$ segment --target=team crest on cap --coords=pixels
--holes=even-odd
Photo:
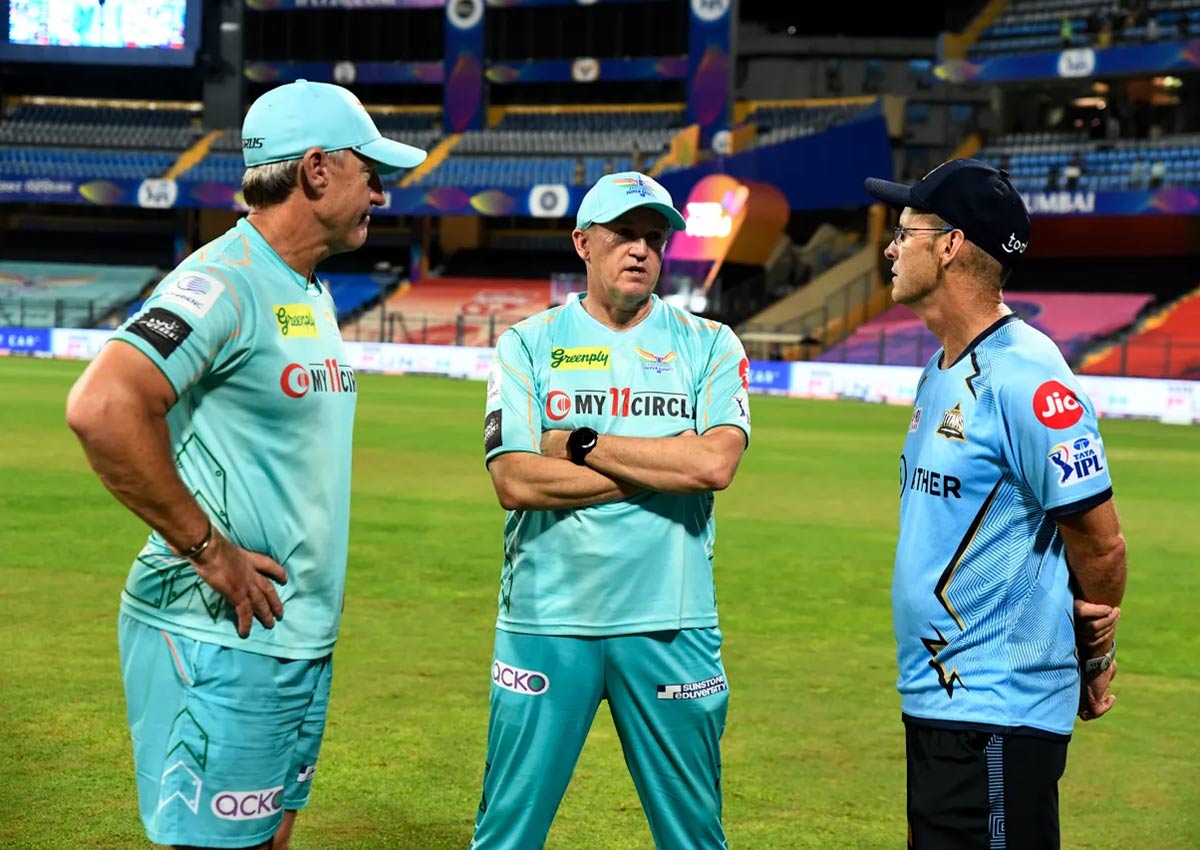
[[[625,187],[627,195],[637,195],[643,197],[650,197],[653,193],[653,189],[644,181],[642,177],[633,177],[619,178],[613,181],[614,186]]]

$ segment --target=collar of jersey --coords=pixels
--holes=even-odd
[[[302,290],[307,291],[310,282],[288,265],[278,254],[273,247],[262,235],[247,218],[243,216],[235,225],[236,229],[250,240],[255,242],[265,248],[277,261],[278,266],[287,271],[293,283]]]
[[[1019,320],[1019,316],[1015,313],[1010,313],[996,321],[976,336],[952,364],[943,368],[942,372],[951,369],[966,358],[970,356],[976,349],[980,345],[991,335],[1001,327],[1011,322]]]

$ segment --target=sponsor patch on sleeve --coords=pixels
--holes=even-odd
[[[128,326],[127,332],[148,342],[162,358],[166,359],[187,339],[193,329],[183,318],[168,310],[158,307],[153,307]]]
[[[500,447],[502,443],[502,409],[497,409],[488,413],[485,418],[484,427],[484,443],[486,452],[490,452]]]
[[[487,385],[487,395],[486,400],[488,405],[500,399],[501,391],[503,367],[497,358],[493,363],[489,373]]]
[[[1103,445],[1098,435],[1089,434],[1072,440],[1067,440],[1054,446],[1047,456],[1048,462],[1057,476],[1058,487],[1070,487],[1100,475],[1106,471]]]
[[[191,313],[197,317],[204,317],[221,295],[225,287],[221,281],[211,276],[193,272],[183,273],[159,292],[159,302],[167,306],[178,307]]]

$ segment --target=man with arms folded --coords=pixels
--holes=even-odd
[[[1125,546],[1114,505],[1107,461],[1094,410],[1052,341],[1014,315],[1002,300],[1002,284],[1029,244],[1030,217],[1007,175],[973,159],[941,164],[912,187],[868,178],[867,192],[902,212],[886,257],[892,262],[894,299],[911,307],[942,344],[920,378],[900,465],[901,493],[900,526],[892,594],[907,752],[909,845],[917,850],[974,848],[1038,850],[1059,848],[1058,790],[1075,716],[1091,720],[1109,711],[1115,698],[1107,690],[1116,671],[1114,632],[1126,579]],[[1079,612],[1079,637],[1072,621],[1073,607]]]
[[[729,486],[750,437],[747,364],[742,346],[729,328],[670,307],[654,295],[668,234],[685,226],[667,191],[643,173],[607,174],[586,194],[578,213],[573,246],[587,268],[587,295],[520,323],[502,335],[488,386],[484,438],[487,462],[500,503],[507,509],[484,780],[472,847],[476,850],[541,850],[600,702],[607,701],[656,845],[661,850],[716,850],[727,847],[721,820],[720,749],[728,698],[713,584],[714,492]]]
[[[334,302],[313,272],[318,262],[333,254],[359,249],[366,239],[371,208],[384,202],[379,174],[421,163],[425,152],[383,138],[355,96],[337,86],[300,81],[269,90],[252,105],[242,126],[248,217],[192,255],[163,280],[138,314],[123,326],[75,384],[66,415],[103,484],[154,530],[131,569],[122,597],[119,642],[142,819],[151,842],[179,847],[288,849],[296,811],[306,804],[325,724],[331,681],[331,655],[341,617],[348,541],[351,450],[356,384],[337,325]]]

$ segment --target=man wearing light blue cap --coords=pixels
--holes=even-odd
[[[178,847],[288,849],[296,811],[307,803],[322,738],[331,684],[331,656],[342,612],[348,542],[351,448],[357,384],[339,333],[334,302],[313,271],[322,259],[363,245],[372,207],[385,203],[379,174],[419,164],[425,152],[384,138],[354,96],[337,86],[301,81],[273,89],[253,103],[243,124],[247,217],[180,263],[104,349],[71,391],[66,415],[103,483],[154,530],[134,562],[122,595],[118,637],[143,825],[151,842]]]
[[[713,584],[714,492],[729,487],[749,438],[748,365],[742,346],[729,328],[671,307],[654,295],[669,234],[686,226],[666,189],[645,174],[626,172],[605,176],[586,193],[572,238],[587,271],[586,295],[515,325],[500,338],[488,385],[484,431],[486,460],[500,504],[507,510],[491,690],[486,765],[472,848],[476,850],[540,850],[601,701],[606,699],[656,845],[661,850],[717,850],[727,847],[721,819],[720,749],[728,698]]]

